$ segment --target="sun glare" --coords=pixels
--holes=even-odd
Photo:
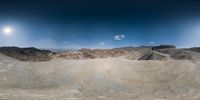
[[[11,29],[13,28],[7,27],[6,26],[3,30],[4,34],[9,35],[11,34],[13,30]]]

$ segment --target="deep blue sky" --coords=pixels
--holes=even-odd
[[[13,31],[10,35],[6,35],[1,30],[0,39],[0,46],[33,46],[41,48],[80,48],[84,47],[95,48],[105,48],[127,46],[152,45],[167,44],[173,44],[179,47],[187,47],[200,46],[200,2],[197,0],[69,0],[0,0],[0,29],[2,30],[6,27],[10,27]]]

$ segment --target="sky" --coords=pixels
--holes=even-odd
[[[50,48],[108,48],[128,46],[152,45],[169,44],[175,45],[180,48],[191,47],[200,47],[200,0],[0,0],[0,46],[12,46],[27,47]]]

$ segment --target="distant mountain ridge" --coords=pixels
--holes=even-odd
[[[78,50],[74,49],[67,50],[66,48],[65,50],[53,49],[58,52],[54,52],[50,50],[42,50],[32,47],[28,48],[10,47],[0,47],[0,53],[4,54],[11,57],[24,61],[48,61],[52,59],[58,59],[56,58],[67,59],[91,59],[100,58],[117,57],[121,57],[132,60],[167,60],[171,59],[178,60],[193,60],[200,59],[200,48],[196,48],[178,49],[173,45],[162,45],[158,46],[150,46],[130,47],[126,47],[107,49],[91,49],[83,48]]]

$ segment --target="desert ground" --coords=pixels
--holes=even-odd
[[[108,49],[88,49],[86,48],[78,50],[60,52],[55,52],[48,50],[41,50],[36,48],[0,47],[0,100],[77,100],[75,99],[84,100],[200,100],[200,48],[193,48],[179,49],[172,45],[162,45],[158,46],[136,47],[127,47]]]
[[[72,59],[54,59],[50,61],[38,62],[20,61],[10,57],[0,54],[0,100],[200,100],[200,64],[198,61],[182,60],[168,60],[164,61],[154,60],[129,60],[122,57],[108,58],[86,59],[80,59],[76,60]]]

